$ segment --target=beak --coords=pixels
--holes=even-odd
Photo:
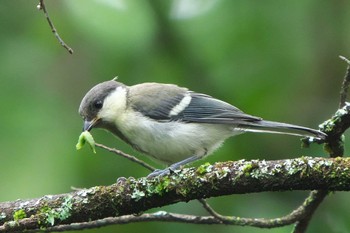
[[[90,121],[86,120],[85,119],[83,126],[83,131],[89,131],[98,123],[99,119],[100,118],[95,118]]]

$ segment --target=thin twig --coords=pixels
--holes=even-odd
[[[39,10],[43,10],[45,16],[47,20],[52,32],[55,36],[61,45],[62,46],[71,54],[73,54],[73,49],[68,46],[62,39],[59,35],[53,23],[50,18],[44,2],[44,0],[39,0],[39,3],[37,7]]]
[[[154,167],[143,161],[135,157],[124,152],[120,150],[114,149],[116,148],[111,148],[104,145],[103,144],[95,143],[95,146],[102,148],[108,151],[116,154],[128,159],[133,162],[137,163],[142,166],[151,171],[154,171],[155,169]]]
[[[202,205],[207,212],[219,221],[223,223],[224,223],[226,219],[223,217],[225,216],[223,216],[218,213],[209,205],[205,199],[198,199],[198,200]]]
[[[297,224],[293,233],[299,233],[305,231],[299,231],[303,226],[307,227],[307,223],[306,220],[310,220],[313,212],[315,211],[318,205],[322,202],[323,198],[327,195],[328,191],[312,191],[309,196],[304,201],[301,205],[290,213],[284,216],[277,218],[272,219],[258,218],[244,218],[233,216],[224,216],[216,212],[213,208],[209,206],[207,202],[203,201],[203,199],[199,200],[202,204],[205,209],[216,219],[220,222],[226,224],[233,225],[250,226],[262,228],[271,228],[285,226],[296,222],[305,224]]]
[[[344,77],[343,82],[341,88],[340,95],[340,99],[339,108],[341,108],[345,106],[346,101],[348,93],[348,91],[350,83],[350,62],[347,58],[343,56],[339,56],[339,58],[345,61],[348,65],[346,73]]]
[[[180,214],[162,211],[159,211],[154,213],[148,213],[137,216],[133,215],[127,215],[119,217],[110,217],[102,219],[87,222],[68,224],[64,225],[64,224],[46,228],[44,231],[49,232],[58,232],[67,231],[88,229],[92,229],[111,225],[122,224],[128,224],[138,222],[172,222],[194,224],[199,224],[218,225],[223,223],[213,216],[200,216],[184,214]],[[228,222],[224,224],[229,225],[234,225],[247,226],[246,223],[252,223],[248,226],[263,228],[269,228],[280,227],[291,224],[289,223],[283,224],[276,226],[275,223],[280,222],[278,218],[274,219],[250,218],[236,218],[241,219],[236,222]],[[38,232],[37,228],[35,231],[28,230],[25,232]],[[0,231],[2,230],[0,225]]]
[[[305,213],[304,217],[299,221],[297,223],[294,228],[292,233],[303,233],[305,232],[314,213],[318,207],[326,197],[328,195],[329,191],[325,190],[314,190],[316,191],[311,191],[309,197],[305,200],[308,200],[307,204],[306,204],[304,209]]]

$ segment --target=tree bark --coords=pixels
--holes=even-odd
[[[60,195],[47,195],[41,198],[0,203],[0,232],[16,232],[26,230],[32,230],[72,223],[87,222],[93,220],[132,214],[137,214],[152,208],[159,207],[179,202],[187,202],[192,200],[225,195],[270,191],[311,190],[350,191],[350,158],[323,158],[301,157],[302,158],[269,161],[261,160],[244,161],[246,160],[224,162],[211,165],[207,163],[197,168],[186,168],[182,170],[175,171],[169,176],[150,178],[119,178],[116,184],[108,186],[99,186]]]

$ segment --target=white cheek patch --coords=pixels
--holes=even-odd
[[[98,115],[99,118],[103,118],[106,120],[113,120],[113,118],[117,117],[121,112],[125,110],[126,106],[126,99],[127,91],[125,87],[119,86],[109,95],[105,98],[103,105],[103,107],[100,111]]]
[[[174,107],[172,109],[169,114],[169,117],[177,115],[182,112],[185,108],[187,108],[190,103],[192,98],[190,94],[188,92],[180,102],[179,104],[178,104]]]

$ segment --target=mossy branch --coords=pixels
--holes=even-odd
[[[100,186],[59,195],[49,195],[36,199],[0,203],[0,232],[19,232],[24,230],[35,231],[42,229],[56,231],[58,226],[64,225],[66,230],[76,230],[76,224],[69,228],[67,224],[80,223],[114,217],[138,214],[150,209],[180,202],[186,202],[192,200],[225,195],[270,191],[311,190],[350,191],[350,158],[322,158],[300,157],[302,158],[270,161],[260,160],[228,162],[217,163],[213,165],[205,164],[197,168],[187,168],[167,176],[150,179],[144,178],[120,178],[117,183],[110,186]],[[203,219],[200,223],[210,224],[220,223],[219,219],[213,220],[212,215],[206,223]],[[156,214],[149,221],[156,221]]]
[[[350,61],[346,58],[342,56],[339,57],[347,63],[347,68],[340,91],[340,97],[339,108],[332,118],[326,121],[320,125],[321,131],[326,132],[328,137],[324,146],[325,149],[331,157],[342,157],[344,154],[344,138],[343,134],[350,126],[349,110],[349,105],[346,101],[348,98],[348,92],[350,84]],[[316,190],[311,192],[306,200],[310,199],[309,200],[303,209],[308,213],[297,222],[293,230],[293,233],[305,233],[311,219],[313,214],[321,203],[327,196],[328,192],[324,190]],[[308,139],[304,140],[304,141],[308,142]]]

